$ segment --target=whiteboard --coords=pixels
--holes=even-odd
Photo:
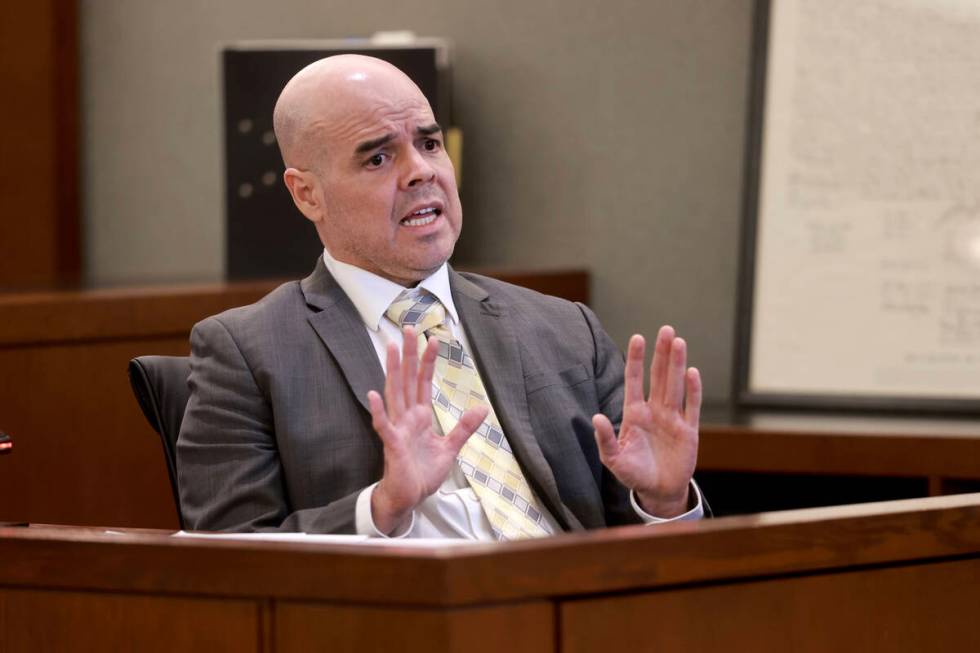
[[[756,89],[746,211],[739,391],[746,403],[788,403],[895,407],[929,405],[980,408],[980,192],[980,0],[776,0],[761,5],[761,49],[757,51]]]

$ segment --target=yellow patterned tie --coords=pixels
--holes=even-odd
[[[413,325],[419,335],[421,353],[427,336],[435,336],[440,344],[432,383],[434,412],[444,433],[450,432],[464,411],[471,407],[484,405],[489,408],[488,416],[459,452],[457,461],[478,498],[498,538],[508,540],[543,536],[548,534],[541,508],[518,464],[497,419],[473,360],[445,325],[445,309],[435,296],[427,292],[409,289],[399,295],[385,314],[397,325]]]

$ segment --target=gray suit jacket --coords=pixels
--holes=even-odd
[[[383,390],[384,378],[374,347],[355,308],[320,260],[310,277],[280,287],[255,304],[230,310],[198,323],[192,332],[191,393],[177,445],[180,497],[187,528],[202,530],[270,530],[355,533],[354,505],[359,492],[382,476],[382,443],[372,429],[366,399],[368,390]],[[481,276],[450,271],[450,282],[460,319],[487,390],[512,447],[532,487],[563,528],[570,530],[638,522],[625,490],[600,463],[591,423],[592,414],[603,411],[618,428],[622,412],[623,357],[587,307]]]

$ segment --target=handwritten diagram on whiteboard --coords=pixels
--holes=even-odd
[[[975,0],[774,0],[769,9],[754,238],[751,248],[751,325],[743,390],[754,396],[778,395],[833,398],[980,400],[980,3]]]

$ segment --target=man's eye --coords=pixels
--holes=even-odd
[[[374,154],[367,162],[368,167],[379,167],[385,162],[386,155],[382,153]]]
[[[434,151],[438,150],[441,144],[438,140],[434,139],[425,139],[423,146],[426,151]]]

